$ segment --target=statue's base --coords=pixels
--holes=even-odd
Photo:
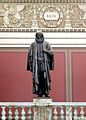
[[[39,97],[35,99],[33,99],[34,106],[35,104],[34,111],[34,120],[52,120],[52,109],[49,105],[52,103],[52,99],[45,98],[41,98]]]

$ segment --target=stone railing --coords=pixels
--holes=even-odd
[[[4,120],[8,119],[9,120],[15,119],[16,120],[22,119],[20,120],[86,120],[86,102],[54,102],[50,101],[50,103],[48,99],[44,99],[44,100],[40,102],[39,98],[38,100],[36,100],[32,102],[0,102],[0,119]],[[46,103],[43,103],[44,102]]]

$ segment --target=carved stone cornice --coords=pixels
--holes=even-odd
[[[8,31],[6,32],[14,31],[12,32],[17,31],[22,32],[20,31],[35,32],[39,31],[48,32],[64,32],[64,31],[68,32],[72,31],[77,32],[79,31],[80,32],[86,31],[86,0],[57,0],[50,0],[50,2],[46,0],[2,0],[0,4],[0,31]],[[52,2],[53,1],[55,2]]]

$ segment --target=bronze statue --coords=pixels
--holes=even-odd
[[[33,78],[33,94],[35,94],[39,96],[39,97],[43,97],[41,96],[45,95],[45,97],[50,97],[49,94],[49,90],[51,90],[51,80],[49,72],[49,70],[53,70],[54,68],[54,56],[53,51],[50,45],[47,41],[44,41],[44,36],[41,32],[37,32],[35,36],[35,41],[31,44],[28,55],[27,66],[27,70],[30,70],[32,72]]]

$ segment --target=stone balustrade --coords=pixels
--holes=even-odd
[[[51,102],[53,101],[48,102],[45,104],[43,99],[42,98],[43,102],[40,102],[38,99],[37,103],[33,101],[34,102],[0,102],[0,119],[4,120],[8,119],[9,120],[15,119],[16,120],[22,119],[20,120],[86,120],[86,102]],[[45,101],[46,103],[46,99],[48,101],[46,98]]]

